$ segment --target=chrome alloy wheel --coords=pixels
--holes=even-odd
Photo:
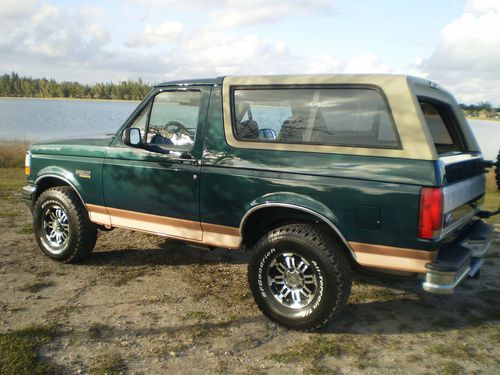
[[[306,259],[299,255],[294,253],[284,253],[276,256],[271,262],[267,272],[267,279],[269,288],[274,298],[280,303],[288,308],[297,309],[303,308],[310,304],[314,299],[317,293],[318,274],[316,270]]]
[[[55,204],[51,204],[46,206],[43,213],[43,229],[47,243],[52,247],[51,252],[58,254],[60,252],[68,240],[69,234],[69,226],[67,212],[59,205]]]

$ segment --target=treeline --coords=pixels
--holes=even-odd
[[[487,102],[480,102],[482,103],[468,105],[464,104],[460,104],[461,108],[465,111],[466,115],[474,117],[496,117],[496,118],[500,117],[500,107],[494,107],[491,103]]]
[[[123,81],[119,83],[98,83],[91,85],[87,85],[76,82],[67,82],[69,81],[58,82],[53,79],[39,79],[28,77],[21,77],[16,73],[0,75],[0,96],[11,97],[28,97],[51,98],[77,98],[100,99],[133,100],[142,100],[152,87],[140,79],[136,81]]]

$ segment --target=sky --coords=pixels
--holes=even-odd
[[[461,103],[475,103],[487,101],[500,106],[500,0],[250,0],[98,0],[80,1],[58,0],[0,0],[0,74],[14,71],[23,76],[43,77],[87,83],[117,81],[141,78],[149,82],[243,74],[364,73],[410,74],[434,81],[452,92]]]

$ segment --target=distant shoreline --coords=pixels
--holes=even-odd
[[[105,102],[121,102],[138,103],[142,101],[138,100],[114,99],[108,99],[86,98],[78,98],[56,97],[23,97],[11,96],[13,97],[5,96],[0,96],[0,99],[10,99],[23,100],[27,99],[42,100],[46,100],[61,101],[65,100],[74,101],[82,101]],[[494,118],[487,118],[466,116],[466,120],[475,120],[495,122],[500,122],[500,119]]]
[[[496,122],[500,122],[500,119],[494,118],[488,118],[474,117],[466,116],[466,119],[469,120],[476,120],[485,121]]]
[[[0,99],[11,99],[22,100],[26,99],[43,100],[49,100],[60,101],[64,100],[77,101],[85,101],[108,102],[131,102],[136,103],[140,102],[140,100],[136,100],[114,99],[108,99],[86,98],[78,98],[56,97],[17,97],[11,96],[13,97],[0,96]]]

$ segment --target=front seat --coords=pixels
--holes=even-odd
[[[238,139],[239,138],[244,140],[253,139],[259,139],[259,129],[258,125],[256,121],[249,119],[251,120],[240,121],[242,122],[237,122],[236,131]]]
[[[287,143],[303,143],[304,139],[305,122],[302,116],[290,116],[284,121],[276,141]]]
[[[152,144],[169,145],[173,145],[173,143],[170,139],[163,136],[159,134],[155,134],[151,139],[150,143]]]

